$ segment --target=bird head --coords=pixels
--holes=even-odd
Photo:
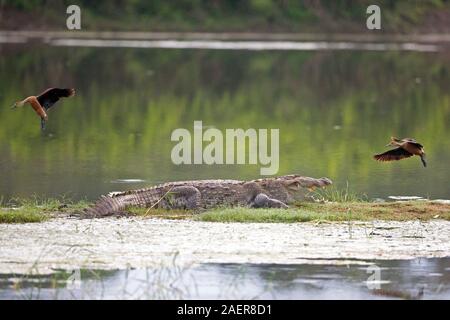
[[[14,109],[18,107],[22,107],[24,104],[24,102],[22,101],[18,101],[16,102],[12,105],[11,109]]]
[[[391,137],[391,141],[386,145],[386,147],[391,146],[398,146],[399,144],[400,142],[401,144],[401,140],[395,137]]]

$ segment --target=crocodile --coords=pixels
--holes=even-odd
[[[255,208],[288,208],[288,204],[298,201],[315,201],[310,191],[333,184],[331,180],[325,177],[317,179],[293,174],[283,176],[246,181],[234,180],[198,180],[171,182],[165,183],[148,188],[118,192],[114,192],[101,196],[99,200],[85,212],[87,216],[96,217],[102,217],[125,212],[127,208],[134,206],[139,207],[171,209],[199,210],[220,207],[230,207],[243,206]]]

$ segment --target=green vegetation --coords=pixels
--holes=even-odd
[[[42,222],[58,215],[76,212],[81,210],[87,207],[87,203],[85,201],[73,202],[63,198],[59,199],[47,199],[45,200],[36,197],[28,199],[13,199],[6,203],[0,200],[0,223],[19,223]]]
[[[234,208],[222,208],[214,209],[199,213],[191,211],[136,208],[129,209],[130,214],[137,216],[151,218],[158,218],[174,220],[183,219],[192,219],[196,221],[219,222],[270,222],[289,223],[315,221],[317,222],[334,221],[339,222],[357,220],[363,221],[374,220],[383,220],[404,221],[416,219],[422,220],[439,219],[450,220],[450,205],[424,201],[415,201],[395,202],[377,203],[365,201],[352,202],[300,203],[287,210],[281,209],[253,209],[240,207]]]
[[[329,202],[336,202],[343,203],[356,202],[367,201],[367,196],[361,196],[356,193],[351,191],[347,181],[346,188],[340,189],[333,185],[326,188],[318,189],[315,192],[315,198],[321,200]]]
[[[194,217],[195,220],[209,222],[225,222],[270,223],[290,223],[316,221],[342,221],[349,220],[345,217],[334,213],[318,213],[312,210],[296,209],[290,209],[286,210],[280,209],[260,209],[260,210],[244,208],[227,208],[225,209],[219,209],[206,212]]]
[[[4,208],[0,209],[0,223],[21,223],[40,222],[44,221],[48,219],[48,215],[44,213],[42,208],[30,207],[22,207],[24,208],[6,209]]]
[[[161,0],[135,0],[131,1],[121,0],[112,1],[108,0],[79,0],[75,3],[82,8],[84,30],[143,30],[147,31],[164,30],[189,31],[194,30],[221,31],[292,31],[301,32],[323,30],[341,33],[347,31],[365,29],[366,9],[374,1],[364,0],[327,1],[323,0],[311,1],[279,0],[175,0],[171,1]],[[376,2],[383,10],[383,30],[408,30],[429,22],[437,12],[448,12],[449,2],[444,0],[402,0],[398,1],[380,0]],[[10,16],[14,13],[18,14],[18,19],[5,19],[13,27],[31,27],[30,23],[40,27],[56,27],[63,28],[65,24],[65,8],[74,1],[22,0],[0,1],[0,8],[5,16]],[[34,19],[26,19],[22,13],[29,14]],[[24,23],[20,23],[23,18]]]
[[[239,208],[217,209],[196,215],[194,219],[199,221],[220,222],[275,222],[288,223],[313,221],[320,222],[340,222],[358,220],[362,221],[377,220],[381,220],[404,221],[416,219],[423,220],[438,219],[450,220],[450,205],[439,204],[430,202],[415,201],[415,202],[376,203],[364,202],[334,203],[308,203],[302,204],[294,209],[283,210],[281,209],[257,209]]]
[[[234,208],[219,208],[200,212],[181,210],[173,210],[138,208],[128,208],[129,215],[145,218],[154,218],[174,220],[185,219],[191,219],[195,221],[218,222],[237,222],[260,223],[264,222],[277,223],[314,222],[340,222],[356,220],[364,221],[375,220],[391,220],[396,221],[441,219],[450,220],[450,205],[426,201],[411,201],[378,203],[363,201],[351,202],[299,203],[289,209],[253,209],[240,207]],[[54,199],[46,200],[35,199],[16,200],[0,205],[0,223],[16,223],[41,222],[54,217],[71,214],[78,214],[89,205],[86,201],[72,202],[65,199],[58,200]]]

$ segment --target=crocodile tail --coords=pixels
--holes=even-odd
[[[92,217],[101,217],[108,216],[121,211],[126,208],[127,204],[123,201],[122,202],[120,197],[112,197],[103,195],[96,202],[92,207],[86,210],[86,215]]]

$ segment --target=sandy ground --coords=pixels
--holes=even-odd
[[[172,262],[175,256],[178,264],[192,264],[212,262],[223,263],[322,263],[326,262],[349,263],[344,259],[405,259],[417,257],[439,257],[450,256],[450,222],[438,220],[427,222],[414,221],[406,222],[381,222],[325,223],[321,224],[309,223],[283,224],[212,223],[183,220],[177,221],[137,218],[115,218],[84,220],[61,218],[42,223],[16,224],[0,224],[0,273],[49,273],[54,268],[70,269],[79,267],[105,269],[157,267]]]

